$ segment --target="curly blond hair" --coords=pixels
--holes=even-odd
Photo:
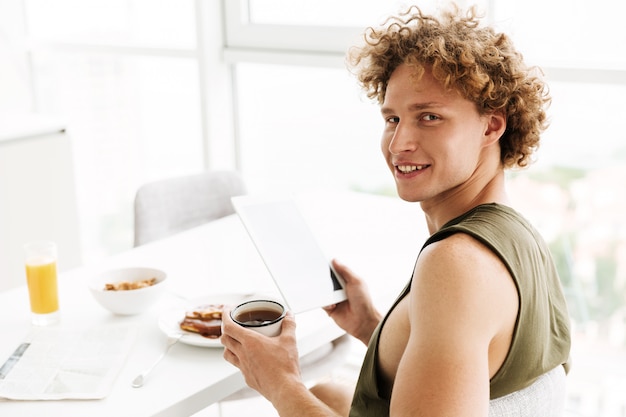
[[[417,6],[411,6],[407,11],[389,19],[379,28],[368,27],[364,35],[364,45],[352,48],[348,55],[348,63],[353,70],[368,97],[382,105],[391,73],[401,64],[407,64],[415,68],[415,77],[419,78],[427,68],[432,69],[433,76],[447,88],[455,89],[465,98],[475,103],[479,112],[483,114],[498,111],[506,115],[507,128],[500,140],[502,165],[506,168],[523,167],[528,165],[534,151],[538,148],[541,134],[548,126],[545,108],[551,103],[548,90],[537,67],[528,67],[508,36],[502,33],[496,33],[491,27],[481,27],[477,10],[473,7],[464,13],[456,6],[441,13],[441,17],[426,15]]]

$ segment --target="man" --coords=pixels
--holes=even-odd
[[[546,125],[544,106],[549,102],[543,82],[522,60],[506,35],[481,27],[473,9],[465,14],[456,9],[437,17],[425,15],[415,7],[377,29],[368,29],[363,47],[352,51],[351,61],[368,96],[379,102],[384,123],[382,151],[402,199],[420,203],[431,235],[419,255],[410,282],[384,318],[375,310],[363,282],[345,266],[334,261],[334,267],[345,278],[348,300],[325,309],[338,325],[369,346],[355,391],[332,385],[321,385],[308,390],[299,378],[294,319],[290,314],[284,321],[280,338],[265,338],[233,325],[227,316],[224,321],[224,358],[242,370],[248,384],[270,400],[281,416],[486,416],[495,413],[495,400],[513,398],[507,395],[521,392],[529,399],[521,405],[506,401],[497,405],[516,415],[553,415],[562,405],[562,394],[557,387],[567,368],[570,345],[569,319],[558,276],[546,246],[539,234],[509,204],[505,188],[505,168],[526,166]]]

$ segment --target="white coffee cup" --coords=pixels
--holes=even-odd
[[[230,315],[233,321],[242,326],[256,331],[269,337],[280,335],[282,319],[286,316],[286,309],[281,303],[271,300],[252,300],[241,303],[230,311]]]

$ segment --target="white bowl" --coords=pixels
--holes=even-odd
[[[161,295],[163,291],[163,284],[166,278],[165,272],[154,268],[136,267],[115,269],[103,272],[90,280],[89,285],[90,291],[96,300],[101,306],[115,314],[120,315],[134,315],[139,314],[147,310]],[[150,286],[137,289],[127,290],[105,290],[105,284],[112,284],[124,281],[133,282],[152,278],[156,278],[156,283]]]

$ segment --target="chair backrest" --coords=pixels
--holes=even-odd
[[[528,387],[505,396],[490,401],[489,410],[489,417],[559,417],[564,415],[565,402],[566,396],[566,375],[563,366],[559,366],[542,375],[532,384]]]
[[[138,246],[234,213],[234,209],[230,200],[232,196],[244,194],[246,189],[241,175],[235,171],[208,171],[198,174],[161,180],[145,184],[137,190],[134,203],[134,246]]]

